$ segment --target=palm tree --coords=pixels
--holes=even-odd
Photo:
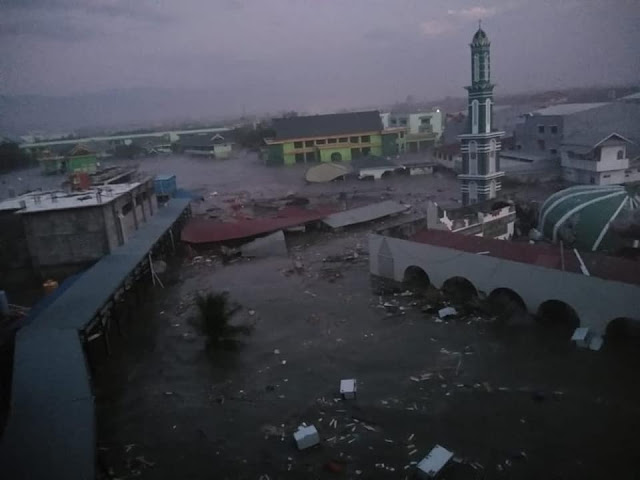
[[[247,335],[251,333],[251,327],[248,325],[231,325],[230,322],[233,317],[241,307],[239,305],[231,303],[226,292],[222,293],[213,293],[209,292],[204,294],[198,294],[196,298],[196,304],[198,311],[200,323],[200,327],[203,333],[208,337],[207,348],[213,348],[233,349],[238,347],[240,343],[236,338],[239,334]]]

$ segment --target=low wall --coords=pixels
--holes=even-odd
[[[370,273],[402,282],[407,267],[414,266],[422,268],[427,274],[432,284],[439,288],[449,277],[460,276],[466,278],[479,290],[489,295],[494,289],[505,288],[512,290],[521,296],[530,312],[537,312],[542,303],[549,300],[559,300],[571,306],[579,316],[581,326],[587,326],[599,334],[604,334],[608,323],[618,317],[640,319],[640,286],[602,279],[590,276],[506,260],[486,255],[482,255],[395,238],[373,234],[369,236]]]

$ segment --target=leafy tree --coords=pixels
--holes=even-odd
[[[231,303],[227,293],[209,293],[203,294],[198,294],[196,298],[200,327],[202,331],[207,337],[207,348],[212,349],[220,348],[228,350],[237,348],[241,343],[236,337],[239,335],[250,335],[252,328],[248,325],[231,325],[231,321],[233,317],[241,307],[239,305]]]

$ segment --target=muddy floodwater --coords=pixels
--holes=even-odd
[[[412,462],[418,461],[437,443],[455,452],[458,461],[444,478],[628,478],[635,471],[640,389],[636,380],[639,366],[637,352],[606,347],[599,352],[578,351],[568,346],[569,331],[538,326],[531,318],[501,327],[483,316],[471,315],[445,322],[424,311],[425,299],[409,294],[380,293],[369,275],[366,254],[348,262],[322,262],[326,257],[356,251],[366,244],[364,230],[292,242],[291,253],[304,267],[292,272],[292,258],[245,260],[225,266],[205,255],[195,262],[183,259],[170,266],[167,288],[152,290],[146,304],[111,358],[102,361],[96,372],[100,466],[120,478],[133,474],[150,479],[257,479],[266,474],[272,479],[351,478],[403,478],[412,473]],[[193,294],[205,290],[227,290],[243,307],[236,321],[255,324],[255,330],[238,352],[206,353],[203,339],[194,324]],[[322,445],[300,453],[293,444],[292,433],[303,422],[317,426]],[[341,378],[357,378],[358,390],[356,400],[340,400],[338,391]],[[381,305],[391,301],[402,307],[391,313]],[[342,473],[332,473],[337,464]]]
[[[367,226],[335,234],[311,232],[288,237],[289,257],[238,260],[226,265],[210,251],[198,251],[195,259],[182,248],[169,261],[163,287],[149,287],[144,301],[120,336],[114,333],[111,356],[106,356],[98,344],[91,349],[98,432],[98,469],[100,478],[181,479],[303,479],[330,478],[395,479],[412,478],[416,464],[438,443],[456,454],[443,478],[579,479],[635,478],[640,420],[640,353],[632,347],[607,343],[599,353],[570,347],[568,329],[543,326],[528,317],[501,324],[484,314],[470,313],[442,322],[421,293],[382,289],[368,273]],[[336,201],[342,191],[357,204],[392,197],[420,210],[427,199],[453,204],[459,195],[456,177],[451,173],[368,182],[349,181],[322,185],[304,185],[304,167],[266,168],[254,154],[240,154],[234,159],[219,161],[172,156],[134,161],[147,173],[176,173],[179,186],[196,192],[205,201],[193,206],[195,214],[205,214],[229,198],[271,199],[293,193],[320,202]],[[238,351],[208,352],[195,320],[194,295],[201,291],[226,291],[242,308],[233,320],[255,326]],[[43,177],[32,169],[1,176],[0,195],[6,197],[7,189],[52,188],[62,177]],[[298,452],[291,435],[302,422],[316,426],[321,445]],[[505,188],[522,198],[544,200],[554,186]],[[358,379],[357,399],[342,400],[338,383],[344,378]]]

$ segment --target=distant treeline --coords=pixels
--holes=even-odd
[[[17,143],[8,142],[0,143],[0,172],[6,172],[35,165],[37,163],[31,155],[20,149]]]

